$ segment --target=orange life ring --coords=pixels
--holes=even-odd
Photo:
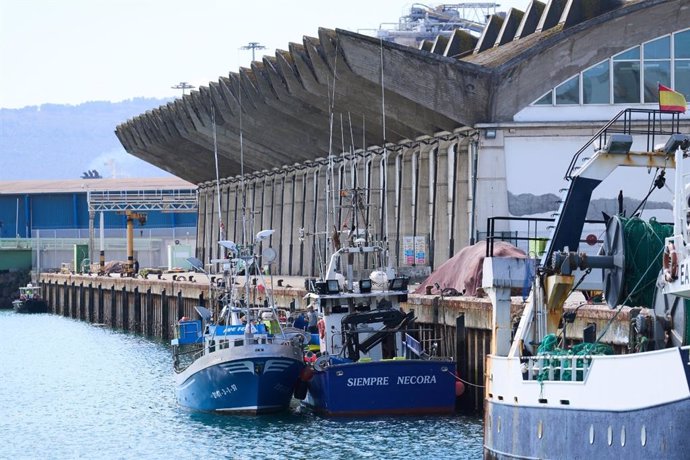
[[[678,261],[675,246],[673,242],[669,242],[665,248],[663,256],[663,265],[664,279],[668,282],[672,282],[678,279]]]

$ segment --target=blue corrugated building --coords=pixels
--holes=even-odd
[[[30,238],[35,235],[35,230],[89,230],[89,214],[87,198],[88,192],[120,192],[157,191],[163,193],[181,190],[195,190],[197,186],[176,178],[157,178],[153,179],[92,179],[49,181],[0,181],[0,238]],[[149,211],[146,224],[147,228],[166,229],[196,227],[197,216],[195,212],[180,213],[157,211]],[[107,212],[104,220],[106,229],[125,229],[126,219],[123,213]],[[96,227],[100,224],[96,215]]]
[[[196,198],[196,186],[177,178],[165,178],[87,179],[48,181],[0,181],[0,247],[10,246],[21,240],[25,246],[40,247],[42,252],[41,268],[59,267],[62,262],[71,261],[70,251],[73,244],[88,244],[91,248],[91,262],[98,257],[101,216],[103,220],[106,256],[108,260],[121,260],[125,257],[123,243],[126,236],[126,223],[125,208],[146,215],[145,224],[135,223],[135,249],[139,254],[143,264],[155,266],[169,265],[167,246],[187,246],[192,256],[197,224],[196,203],[190,205],[190,197]],[[182,206],[177,206],[181,202],[187,202]],[[90,223],[90,213],[94,219]]]

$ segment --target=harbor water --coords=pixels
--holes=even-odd
[[[402,458],[473,459],[482,458],[482,418],[462,416],[438,417],[389,417],[374,419],[326,419],[313,414],[295,402],[288,413],[261,417],[229,416],[190,412],[178,406],[174,394],[170,349],[166,344],[51,314],[24,315],[0,310],[0,351],[2,358],[0,388],[0,458],[24,459],[123,458],[165,458],[300,459]]]

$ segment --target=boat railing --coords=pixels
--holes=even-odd
[[[680,114],[675,112],[667,112],[654,109],[629,108],[622,111],[605,125],[586,143],[575,153],[567,169],[564,179],[571,180],[577,168],[577,163],[582,153],[594,143],[599,142],[595,149],[599,150],[605,147],[611,134],[624,134],[646,136],[646,152],[654,150],[656,141],[661,138],[665,141],[669,135],[679,133],[680,125]]]
[[[204,345],[200,342],[195,344],[190,344],[183,347],[177,346],[173,347],[173,363],[175,371],[179,373],[183,371],[188,367],[196,360],[202,356],[204,352]]]
[[[485,235],[478,235],[480,241],[482,236],[486,237],[486,257],[494,257],[495,241],[505,241],[524,250],[530,258],[541,259],[551,232],[556,219],[529,217],[498,216],[487,218],[487,231]],[[591,225],[600,226],[603,232],[606,223],[602,220],[585,220],[585,224],[590,224],[585,233],[592,233]],[[520,229],[513,231],[506,231],[496,230],[500,226]],[[593,243],[582,237],[579,242],[589,244]],[[598,240],[593,244],[598,244],[603,241]]]
[[[554,355],[545,354],[536,356],[522,358],[522,375],[524,380],[544,382],[544,381],[581,382],[585,381],[590,370],[592,361],[592,355]]]
[[[289,338],[277,336],[272,336],[268,334],[253,334],[250,338],[243,335],[218,335],[212,338],[208,338],[206,343],[186,343],[173,348],[174,367],[177,372],[181,372],[198,359],[203,356],[205,352],[212,353],[232,347],[239,347],[247,345],[261,345],[272,344],[287,345],[291,343]]]

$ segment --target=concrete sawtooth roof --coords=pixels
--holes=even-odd
[[[551,0],[547,2],[532,1],[525,12],[513,9],[499,21],[492,18],[480,40],[457,31],[449,40],[433,40],[425,51],[342,30],[319,29],[318,37],[304,37],[302,43],[289,43],[287,51],[281,50],[202,87],[173,102],[140,115],[117,126],[115,132],[126,151],[191,182],[200,183],[216,178],[214,154],[217,149],[221,178],[240,174],[240,149],[244,154],[244,172],[252,173],[327,156],[329,152],[339,153],[344,143],[346,150],[393,143],[483,123],[507,121],[553,86],[582,70],[616,53],[657,36],[660,30],[680,30],[690,24],[687,0]],[[385,134],[383,128],[383,93],[385,102]],[[333,115],[333,139],[329,127]],[[618,27],[624,17],[626,27]]]

